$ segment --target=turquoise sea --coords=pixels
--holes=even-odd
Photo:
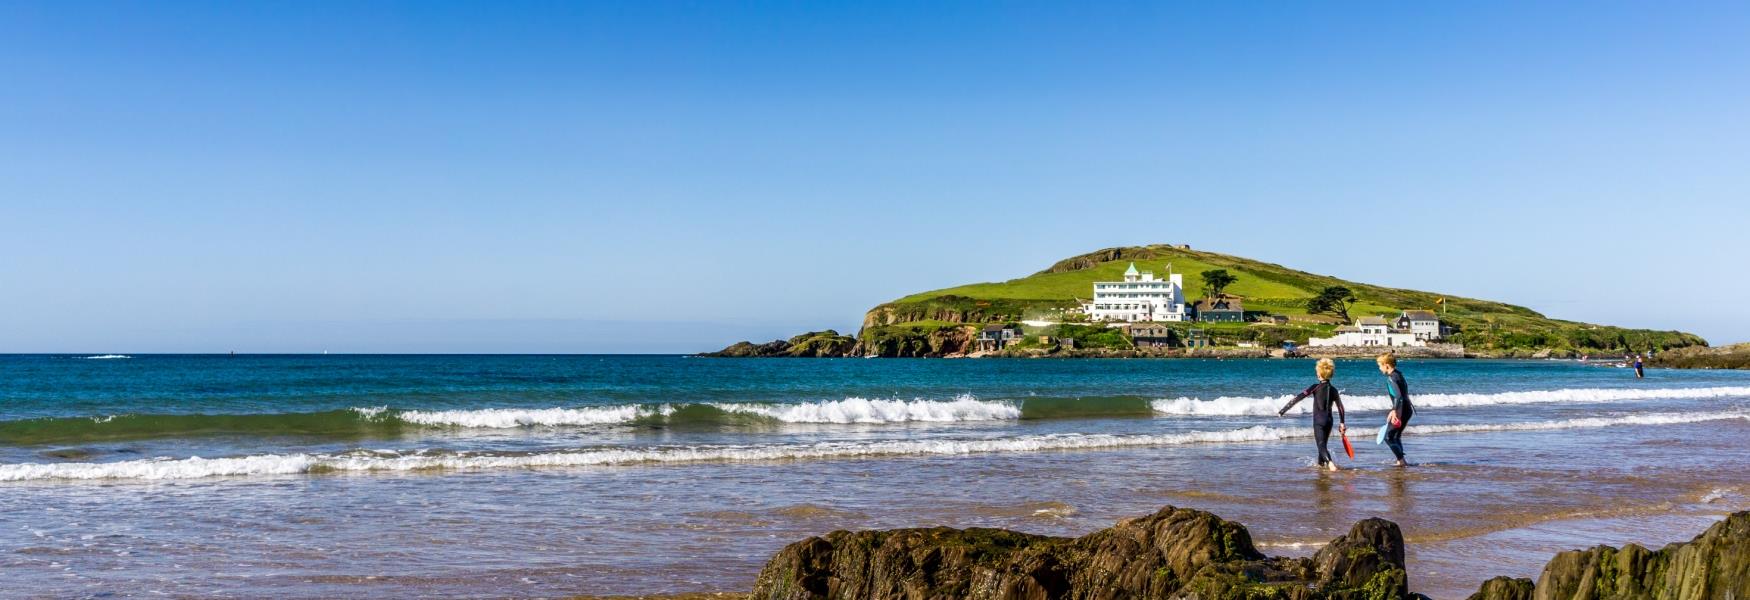
[[[1082,360],[712,359],[677,356],[442,356],[6,355],[0,363],[0,580],[25,597],[526,597],[745,590],[765,558],[788,542],[839,528],[977,525],[1075,536],[1168,504],[1206,509],[1245,523],[1268,553],[1305,554],[1369,515],[1402,523],[1411,546],[1412,589],[1440,598],[1461,597],[1491,575],[1531,575],[1554,551],[1603,542],[1663,543],[1687,538],[1727,511],[1750,508],[1750,373],[1653,369],[1641,380],[1625,369],[1566,361],[1404,361],[1417,411],[1406,440],[1414,467],[1399,470],[1372,437],[1387,405],[1384,380],[1370,361],[1340,361],[1336,382],[1343,391],[1358,455],[1338,474],[1316,472],[1306,410],[1275,416],[1287,396],[1313,382],[1311,360]]]

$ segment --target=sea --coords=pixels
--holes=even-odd
[[[1411,589],[1439,599],[1462,598],[1493,575],[1534,577],[1553,553],[1603,543],[1657,545],[1687,540],[1728,513],[1750,507],[1750,373],[1651,369],[1639,380],[1630,369],[1564,360],[1404,360],[1416,412],[1405,438],[1412,467],[1400,468],[1374,437],[1389,405],[1385,379],[1370,360],[1339,361],[1334,382],[1342,392],[1355,458],[1331,441],[1342,472],[1316,470],[1307,403],[1278,417],[1286,398],[1316,381],[1310,360],[724,359],[669,356],[112,355],[0,355],[0,593],[8,597],[371,598],[528,598],[747,591],[767,557],[789,543],[838,529],[981,526],[1076,537],[1168,505],[1202,509],[1245,524],[1264,553],[1303,557],[1368,516],[1395,520],[1407,536]]]

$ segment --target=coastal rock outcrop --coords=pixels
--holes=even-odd
[[[1689,542],[1671,544],[1655,552],[1634,544],[1618,548],[1603,546],[1559,553],[1546,565],[1537,581],[1500,577],[1487,582],[1469,600],[1533,600],[1600,599],[1723,600],[1750,597],[1750,511],[1734,513]]]
[[[761,344],[756,344],[746,341],[739,342],[716,352],[705,353],[700,356],[741,358],[750,357],[840,357],[853,354],[857,348],[857,340],[849,336],[841,335],[833,329],[802,334],[786,340],[777,340]]]
[[[1402,535],[1395,523],[1378,519],[1363,520],[1312,558],[1271,558],[1256,550],[1245,527],[1203,511],[1166,507],[1151,515],[1122,521],[1112,527],[1078,538],[1039,536],[997,529],[928,528],[881,531],[840,531],[790,544],[773,557],[759,575],[751,598],[765,600],[866,599],[1041,599],[1192,598],[1211,600],[1231,598],[1301,600],[1327,599],[1380,600],[1405,598],[1408,594]]]
[[[1656,354],[1650,361],[1650,366],[1695,369],[1750,369],[1750,343],[1742,343],[1726,346],[1716,347],[1696,346],[1668,351]]]
[[[955,326],[943,326],[928,324],[909,324],[903,325],[864,329],[858,351],[859,355],[894,358],[961,356],[973,350],[978,328],[969,325]]]

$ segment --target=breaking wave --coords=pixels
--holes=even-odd
[[[116,359],[128,359],[133,358],[128,355],[112,354],[107,354],[103,355],[98,355],[82,357],[83,358],[93,360]]]
[[[985,401],[966,394],[949,400],[851,398],[800,403],[682,403],[540,408],[491,408],[448,410],[415,410],[374,407],[300,413],[208,414],[132,414],[24,419],[0,421],[0,445],[67,444],[122,440],[200,436],[300,436],[345,439],[383,438],[430,430],[492,430],[605,427],[660,427],[664,428],[769,427],[790,424],[851,425],[982,422],[1046,419],[1174,416],[1272,416],[1287,397],[1222,397],[1211,400],[1188,398],[1150,400],[1140,396],[1033,398]],[[1414,396],[1417,407],[1466,407],[1511,404],[1615,402],[1630,400],[1750,397],[1750,386],[1664,389],[1575,389],[1476,394],[1428,394]],[[1351,411],[1384,410],[1390,406],[1386,396],[1345,396],[1345,407]],[[1303,414],[1311,409],[1309,401],[1295,408]]]
[[[865,458],[889,456],[939,456],[1270,441],[1310,437],[1310,429],[1257,426],[1241,429],[1145,435],[1063,434],[965,440],[904,440],[794,444],[644,447],[640,448],[588,448],[562,451],[515,453],[510,452],[404,453],[355,451],[337,454],[277,454],[224,458],[168,458],[101,463],[37,463],[0,465],[0,481],[65,480],[160,480],[236,476],[309,474],[355,472],[467,471],[556,467],[649,465],[686,463]],[[1418,433],[1510,432],[1637,425],[1664,425],[1726,420],[1750,420],[1750,413],[1668,413],[1501,424],[1465,424],[1416,427]]]
[[[1517,404],[1572,403],[1597,403],[1642,400],[1719,398],[1724,397],[1750,397],[1750,387],[1709,387],[1705,388],[1639,389],[1603,389],[1591,388],[1506,392],[1490,394],[1412,394],[1412,401],[1416,407],[1445,408]],[[1213,400],[1203,400],[1192,398],[1161,399],[1151,402],[1153,411],[1160,414],[1198,416],[1273,416],[1291,396],[1274,397],[1220,397]],[[1342,399],[1347,410],[1388,410],[1392,404],[1386,395],[1345,395]],[[1310,411],[1310,402],[1304,402],[1293,411],[1302,414]]]
[[[397,436],[422,429],[443,428],[491,430],[499,429],[610,426],[659,427],[706,427],[796,424],[888,424],[994,421],[1024,418],[1018,403],[978,400],[968,395],[945,401],[848,398],[841,400],[791,404],[741,403],[659,404],[561,408],[496,408],[453,410],[402,410],[385,407],[358,408],[306,413],[205,414],[130,414],[95,417],[63,417],[0,421],[0,445],[58,444],[192,436],[305,436],[350,439]]]

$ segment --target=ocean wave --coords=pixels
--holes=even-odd
[[[489,408],[449,410],[399,409],[383,406],[305,413],[198,414],[133,414],[0,420],[0,445],[67,444],[121,440],[202,436],[299,436],[350,439],[397,436],[421,429],[492,430],[606,427],[721,428],[782,426],[787,424],[850,425],[993,422],[1048,419],[1169,416],[1273,416],[1287,397],[1222,397],[1211,400],[1188,398],[1150,400],[1139,396],[1095,397],[1033,397],[1011,400],[985,400],[964,394],[947,400],[850,398],[800,403],[681,403],[539,408]],[[1750,396],[1750,387],[1657,389],[1568,389],[1479,394],[1429,394],[1414,396],[1418,408],[1470,407],[1507,404],[1588,403],[1657,399],[1689,399]],[[1343,399],[1349,411],[1385,410],[1390,406],[1386,396],[1350,396]],[[1296,407],[1301,414],[1310,410],[1310,401]]]
[[[868,399],[853,397],[835,401],[789,404],[717,403],[708,405],[727,412],[759,415],[785,423],[843,424],[872,424],[922,422],[949,422],[1011,420],[1022,418],[1022,408],[1010,402],[994,401],[981,401],[969,395],[963,395],[949,401]]]
[[[792,424],[899,424],[1015,420],[1023,417],[1019,404],[1000,401],[981,401],[968,395],[945,401],[848,398],[842,400],[789,404],[745,403],[655,404],[562,408],[493,408],[450,410],[400,410],[384,406],[304,413],[194,414],[130,414],[77,417],[42,418],[0,421],[0,445],[63,444],[139,439],[229,435],[256,436],[286,435],[351,439],[397,436],[418,429],[490,430],[626,426],[637,427],[741,427]]]
[[[1628,389],[1606,389],[1590,388],[1504,392],[1491,394],[1459,393],[1412,394],[1412,403],[1419,408],[1456,408],[1497,405],[1560,403],[1598,403],[1643,400],[1678,399],[1700,399],[1730,397],[1750,397],[1750,387],[1708,387],[1702,388]],[[1273,416],[1291,396],[1285,395],[1273,397],[1220,397],[1213,400],[1204,400],[1193,398],[1159,399],[1150,403],[1155,413],[1170,415],[1205,416]],[[1391,405],[1390,397],[1383,395],[1345,395],[1341,398],[1347,410],[1388,410]],[[1311,410],[1311,401],[1304,401],[1293,410],[1303,414]]]
[[[603,407],[534,409],[484,409],[441,411],[405,411],[396,414],[398,418],[414,424],[481,428],[552,427],[621,424],[666,425],[713,425],[758,423],[829,424],[872,424],[1009,420],[1020,418],[1020,409],[1013,403],[981,401],[969,395],[963,395],[949,401],[870,399],[851,397],[840,400],[782,404],[774,403],[725,403],[630,405]]]
[[[226,458],[167,458],[101,463],[33,463],[0,465],[0,481],[65,480],[159,480],[258,475],[279,475],[360,472],[465,471],[563,467],[652,465],[689,463],[871,458],[890,456],[943,456],[1274,441],[1310,437],[1310,429],[1258,426],[1239,429],[1161,434],[1059,434],[971,440],[903,440],[793,444],[600,448],[528,453],[383,453],[359,451],[330,455],[310,454],[263,455]],[[1666,413],[1519,423],[1418,426],[1416,432],[1438,434],[1527,431],[1641,425],[1665,425],[1727,420],[1750,420],[1750,413]]]
[[[673,413],[673,408],[665,405],[651,406],[626,405],[603,407],[531,409],[485,409],[434,411],[412,410],[393,413],[393,417],[405,422],[418,425],[500,429],[539,426],[580,426],[630,423],[641,417],[660,416]]]
[[[133,358],[128,355],[112,354],[107,354],[103,355],[98,355],[82,357],[82,358],[92,360],[121,359],[128,359]]]

